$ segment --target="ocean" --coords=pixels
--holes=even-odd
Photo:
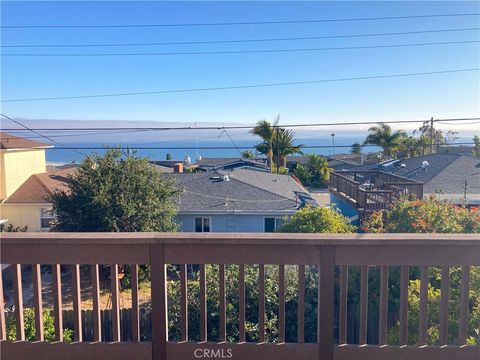
[[[187,156],[191,157],[192,162],[199,157],[239,157],[241,151],[248,149],[255,152],[254,145],[259,143],[258,138],[250,139],[232,140],[226,139],[204,140],[177,140],[153,142],[116,142],[109,139],[103,142],[74,142],[58,141],[68,147],[68,149],[58,145],[46,150],[47,163],[64,163],[79,162],[87,155],[95,152],[100,154],[104,153],[106,148],[120,146],[135,152],[137,156],[147,157],[151,160],[164,160],[167,154],[171,155],[173,159],[183,160]],[[335,148],[331,138],[320,138],[316,139],[308,138],[298,138],[296,142],[307,146],[303,149],[304,153],[315,153],[323,155],[330,155],[336,153],[348,153],[352,144],[356,142],[360,143],[364,140],[364,136],[335,136]],[[380,149],[375,146],[369,146],[365,148],[365,152],[376,152]]]

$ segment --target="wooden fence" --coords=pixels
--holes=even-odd
[[[19,233],[2,235],[1,264],[13,264],[16,332],[17,341],[5,341],[5,319],[0,315],[1,359],[80,359],[91,358],[114,359],[190,359],[205,358],[260,359],[449,359],[480,359],[480,346],[466,346],[471,317],[469,297],[471,266],[480,266],[480,237],[476,235],[406,234],[238,234],[77,233]],[[118,279],[118,265],[131,264],[132,306],[129,316],[123,320],[131,323],[131,341],[124,341],[121,331],[122,316],[120,310],[118,281],[111,281],[112,310],[111,315],[111,342],[105,341],[102,315],[99,304],[99,265],[110,264],[112,279]],[[40,264],[52,265],[54,290],[55,343],[44,342],[42,326],[42,288]],[[428,345],[428,269],[433,266],[441,268],[441,291],[438,346]],[[151,271],[151,342],[140,341],[140,313],[138,301],[138,266],[142,264],[149,264]],[[277,266],[278,292],[278,335],[275,342],[266,342],[266,335],[265,266]],[[169,341],[168,330],[167,267],[170,263],[179,267],[180,341]],[[258,341],[246,341],[246,266],[258,265],[258,320],[255,325],[258,330]],[[36,342],[25,341],[21,264],[32,264],[33,293],[35,309]],[[63,321],[60,264],[71,266],[74,342],[70,344],[62,341]],[[419,267],[421,275],[418,335],[415,344],[408,344],[409,272],[410,267]],[[238,340],[232,342],[227,336],[228,323],[226,293],[228,278],[224,269],[231,264],[238,264],[238,275],[234,283],[238,290]],[[197,264],[199,275],[199,341],[189,338],[189,313],[187,270],[188,264]],[[218,265],[218,340],[209,339],[207,303],[208,303],[206,264]],[[288,338],[285,330],[289,320],[286,316],[286,265],[297,268],[296,277],[298,286],[297,303],[296,335],[294,340]],[[81,300],[80,264],[90,266],[93,307],[93,343],[84,331]],[[348,267],[360,267],[359,311],[358,322],[348,322]],[[398,344],[387,343],[388,297],[398,292],[399,310]],[[462,268],[458,313],[449,312],[450,286],[449,268],[458,265]],[[311,299],[307,297],[306,266],[315,268],[318,274],[316,288],[318,292],[314,315],[305,313]],[[372,295],[379,298],[378,323],[378,344],[369,344],[369,318],[373,317],[368,305]],[[369,294],[369,272],[373,265],[380,270],[379,293]],[[306,342],[305,324],[313,315],[316,323],[316,342]],[[455,344],[449,342],[449,320],[453,317],[458,323],[458,332],[455,336]],[[400,267],[400,283],[393,288],[389,276],[390,267]],[[358,344],[349,344],[347,334],[350,326],[358,327]],[[336,312],[334,297],[339,298]],[[334,342],[338,332],[338,345]]]

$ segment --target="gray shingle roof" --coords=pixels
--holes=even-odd
[[[244,169],[236,169],[229,171],[222,171],[191,174],[186,173],[174,174],[178,187],[184,190],[180,197],[178,206],[180,212],[210,212],[227,213],[232,211],[258,213],[293,213],[304,203],[303,198],[309,198],[309,194],[288,175],[279,175]],[[228,175],[228,181],[224,181],[224,175]]]
[[[391,173],[417,181],[424,184],[424,194],[441,193],[436,196],[442,198],[446,198],[452,201],[459,202],[463,199],[465,180],[467,180],[467,196],[468,200],[480,201],[480,158],[458,154],[434,154],[405,159],[401,159],[401,163],[405,164],[405,167],[396,167]],[[378,164],[370,164],[362,166],[350,167],[349,170],[374,170],[378,169]],[[424,169],[421,167],[424,161],[428,161],[428,166]]]

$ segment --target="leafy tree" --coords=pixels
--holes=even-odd
[[[388,124],[380,123],[376,126],[369,127],[369,134],[364,142],[364,145],[367,144],[377,145],[383,149],[383,158],[390,158],[399,148],[403,139],[406,137],[406,133],[401,130],[393,132],[392,128]]]
[[[394,203],[392,207],[388,212],[380,211],[372,214],[362,225],[365,232],[409,233],[480,233],[480,208],[472,208],[470,209],[451,204],[446,201],[439,200],[434,197],[430,197],[424,200],[413,200],[403,199]]]
[[[349,224],[349,220],[337,211],[327,207],[310,207],[308,206],[301,209],[294,215],[290,218],[286,220],[284,224],[278,229],[278,232],[295,233],[351,233],[356,228]]]
[[[358,155],[362,154],[362,145],[360,143],[356,142],[352,145],[350,152],[350,153],[354,154],[358,154]]]
[[[300,181],[304,186],[311,186],[313,174],[312,173],[306,165],[305,166],[301,164],[297,164],[294,170],[295,175]]]
[[[35,329],[35,310],[32,308],[26,308],[24,311],[24,323],[25,337],[26,341],[35,341],[36,330]],[[43,323],[44,337],[45,341],[50,342],[55,341],[55,335],[54,318],[49,310],[44,309],[42,319],[43,317]],[[16,321],[14,316],[8,316],[6,319],[6,330],[7,340],[16,340]],[[63,338],[65,342],[71,342],[73,335],[73,331],[70,329],[63,329]]]
[[[245,150],[241,152],[241,155],[243,159],[252,159],[256,156],[255,155],[251,150]]]
[[[477,135],[476,134],[473,138],[474,145],[473,154],[476,157],[480,157],[480,137]]]
[[[294,170],[294,174],[298,177],[304,186],[311,186],[320,187],[328,185],[331,170],[325,157],[317,154],[307,154],[308,160],[306,165],[297,164]]]
[[[275,163],[274,163],[272,168],[272,172],[274,173],[281,174],[285,175],[289,173],[289,169],[287,167],[281,166],[280,167],[277,172],[277,167]]]
[[[404,138],[403,138],[399,146],[399,150],[402,154],[402,156],[411,157],[409,158],[413,157],[418,156],[422,154],[422,146],[426,145],[421,141],[424,140],[413,136],[409,136]]]
[[[174,220],[176,212],[174,204],[175,185],[172,178],[162,175],[150,165],[147,159],[123,153],[118,149],[109,149],[104,155],[94,154],[85,159],[79,166],[75,175],[68,177],[68,190],[56,190],[51,197],[57,220],[53,231],[108,232],[149,231],[174,231],[177,227]]]
[[[167,153],[166,156],[166,160],[172,160],[172,155],[169,153]]]

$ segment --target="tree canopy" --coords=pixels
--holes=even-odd
[[[365,144],[377,145],[383,149],[383,154],[384,158],[388,158],[393,155],[394,151],[398,150],[401,145],[403,139],[407,137],[406,133],[403,130],[393,131],[390,125],[384,123],[380,123],[376,126],[369,127],[369,133],[364,143]]]
[[[316,207],[316,208],[307,206],[301,209],[284,223],[277,231],[279,232],[292,233],[350,233],[354,231],[355,227],[349,224],[348,218],[347,218],[338,212],[328,207]]]
[[[446,201],[440,200],[434,197],[430,197],[423,200],[414,200],[402,199],[394,203],[391,209],[386,214],[382,211],[373,213],[368,219],[363,222],[363,230],[366,232],[409,233],[480,233],[480,208],[472,208],[470,209],[452,204]]]
[[[317,154],[307,154],[308,162],[304,165],[298,163],[294,170],[294,174],[297,176],[304,186],[309,186],[320,187],[327,186],[329,179],[331,170],[325,157]]]
[[[57,219],[53,231],[62,231],[99,232],[173,231],[177,228],[174,218],[176,214],[175,199],[176,190],[173,178],[163,175],[152,166],[146,158],[141,158],[131,154],[127,154],[118,149],[109,149],[104,155],[94,154],[85,159],[79,166],[75,174],[69,177],[67,190],[57,190],[52,194],[51,199]]]

